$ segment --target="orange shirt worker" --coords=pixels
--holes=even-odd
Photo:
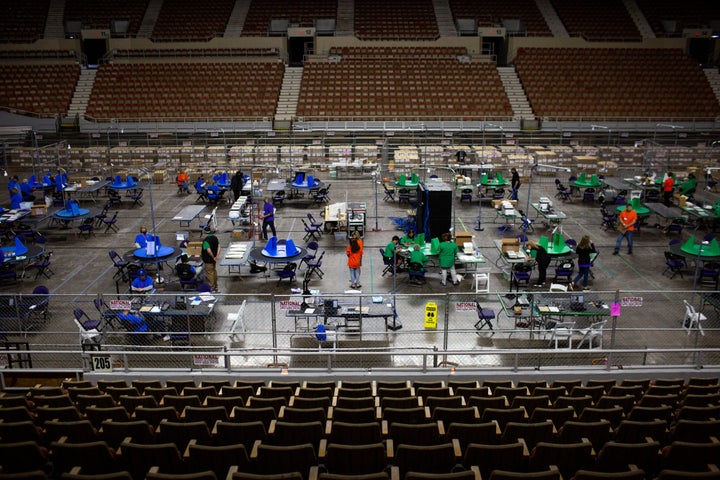
[[[617,255],[619,252],[623,238],[627,238],[628,250],[628,254],[631,255],[633,248],[633,238],[634,226],[638,219],[637,214],[633,209],[631,204],[628,203],[623,211],[619,214],[618,235],[614,250],[613,255]]]

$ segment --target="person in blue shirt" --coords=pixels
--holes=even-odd
[[[195,184],[195,188],[197,192],[203,191],[206,187],[206,182],[202,173],[197,180]]]
[[[10,191],[10,195],[11,209],[15,210],[21,208],[21,204],[23,200],[22,195],[20,192],[19,188],[15,187]]]
[[[55,179],[55,187],[57,192],[63,192],[66,187],[67,183],[67,175],[64,169],[58,169]]]
[[[263,211],[260,218],[262,219],[262,231],[264,240],[268,240],[268,236],[267,231],[268,227],[271,229],[273,236],[277,237],[276,230],[274,220],[274,213],[275,209],[270,198],[265,198],[264,201]]]
[[[136,235],[134,243],[136,249],[144,249],[147,247],[147,243],[148,239],[152,239],[152,235],[148,235],[146,226],[141,226],[140,232]]]
[[[20,190],[22,195],[23,201],[30,202],[34,202],[36,198],[33,194],[34,190],[35,190],[33,186],[29,183],[28,179],[23,179],[23,181],[20,185]]]
[[[8,190],[11,194],[13,189],[14,188],[20,189],[19,178],[16,174],[10,178],[8,185]]]
[[[130,332],[137,333],[148,332],[149,330],[148,325],[144,318],[138,313],[134,313],[128,310],[124,310],[118,317],[121,322]]]
[[[136,278],[132,281],[131,286],[131,291],[137,293],[147,293],[153,290],[154,286],[153,280],[147,273],[144,269],[140,269]]]

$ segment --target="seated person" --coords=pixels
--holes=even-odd
[[[410,230],[401,238],[400,243],[400,244],[404,246],[409,247],[415,243],[415,234],[414,230]]]
[[[681,194],[689,197],[695,193],[697,186],[696,176],[692,173],[690,173],[685,181],[680,184],[679,189]]]
[[[206,188],[207,184],[204,178],[205,177],[202,173],[197,180],[195,184],[196,191],[201,192],[199,191],[203,191]]]
[[[145,249],[147,246],[147,241],[152,239],[152,235],[148,235],[146,226],[141,226],[140,232],[136,235],[134,243],[136,249]]]
[[[33,202],[37,199],[33,194],[35,188],[29,183],[28,179],[24,179],[20,185],[20,189],[22,196],[24,202]]]
[[[409,260],[410,264],[416,263],[422,266],[422,271],[424,271],[428,258],[423,252],[419,244],[415,244],[410,254]]]
[[[396,257],[396,267],[398,268],[402,267],[403,261],[402,256],[396,254],[396,249],[401,240],[396,234],[386,246],[384,252],[384,256],[389,259],[395,257]]]
[[[203,267],[196,267],[189,263],[189,256],[185,253],[181,255],[180,260],[176,265],[175,269],[178,276],[181,280],[190,280],[194,278],[199,274]]]
[[[124,311],[117,316],[122,325],[130,332],[137,333],[148,332],[149,330],[147,323],[142,315],[138,313],[134,313],[128,310],[122,310]]]
[[[138,276],[132,281],[131,286],[131,291],[135,293],[147,293],[151,292],[154,288],[154,284],[153,280],[142,267],[138,272]]]

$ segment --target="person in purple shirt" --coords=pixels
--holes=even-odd
[[[272,203],[270,198],[265,198],[264,201],[263,211],[261,217],[263,221],[262,226],[262,231],[264,240],[268,240],[267,230],[268,226],[271,229],[273,236],[277,236],[274,221],[274,206]]]

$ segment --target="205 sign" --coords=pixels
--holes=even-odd
[[[112,364],[110,356],[92,356],[91,361],[92,371],[112,371]]]

